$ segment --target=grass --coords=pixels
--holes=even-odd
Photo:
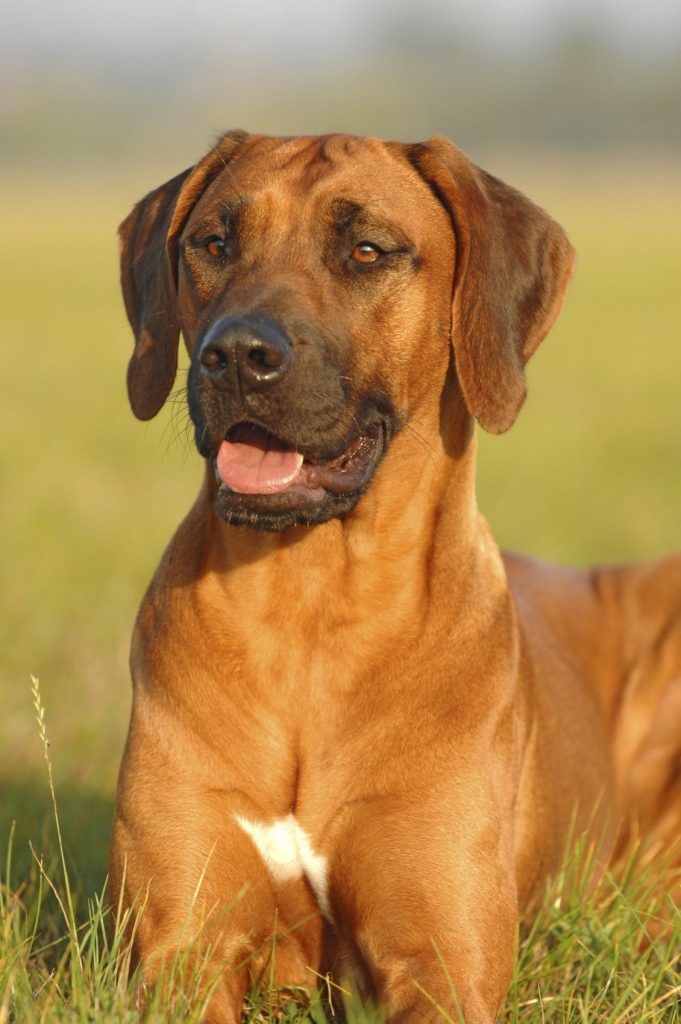
[[[131,341],[117,289],[115,226],[133,201],[175,168],[149,166],[123,179],[42,177],[0,182],[2,346],[6,398],[0,405],[0,475],[3,485],[0,573],[5,584],[0,593],[0,850],[9,850],[0,908],[0,1021],[136,1020],[133,995],[115,980],[123,942],[107,933],[102,899],[115,780],[129,709],[127,650],[135,610],[166,541],[196,492],[200,469],[187,435],[180,400],[149,425],[136,423],[127,409],[123,381]],[[554,559],[574,563],[648,557],[679,546],[681,503],[679,383],[681,367],[679,292],[681,185],[663,166],[505,166],[503,160],[489,165],[545,205],[565,224],[580,256],[564,315],[529,367],[530,397],[514,429],[501,438],[480,437],[479,499],[501,543]],[[678,929],[675,952],[654,945],[641,954],[639,940],[650,907],[633,881],[622,890],[613,882],[594,895],[569,898],[545,910],[535,935],[523,945],[507,1021],[678,1021]],[[30,687],[31,671],[42,678],[61,831],[62,857]]]

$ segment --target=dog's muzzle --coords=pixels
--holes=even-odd
[[[211,462],[218,487],[215,505],[220,516],[229,522],[279,530],[295,524],[315,524],[350,511],[369,484],[398,424],[390,403],[368,396],[360,402],[350,400],[343,383],[348,379],[330,356],[318,334],[309,333],[296,343],[283,327],[263,314],[249,313],[224,316],[211,324],[194,355],[188,386],[190,412],[195,426],[198,450]]]

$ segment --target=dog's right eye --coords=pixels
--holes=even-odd
[[[383,254],[383,250],[375,244],[367,241],[363,241],[354,248],[351,254],[352,261],[365,265],[375,263]]]
[[[216,235],[204,241],[204,248],[211,257],[218,258],[224,255],[226,246],[225,240]]]

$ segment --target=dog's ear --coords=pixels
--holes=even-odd
[[[234,131],[226,134],[198,164],[184,171],[152,192],[137,204],[119,228],[121,271],[121,282],[127,315],[135,336],[135,346],[128,368],[127,381],[129,398],[134,413],[139,419],[147,420],[155,416],[165,402],[175,380],[180,327],[177,308],[178,238],[195,204],[207,186],[220,172],[246,137],[246,133]]]
[[[453,341],[457,374],[468,409],[487,432],[502,433],[511,427],[526,397],[524,366],[558,317],[574,261],[574,251],[561,227],[523,195],[472,164],[465,155],[446,139],[436,137],[422,144],[407,147],[407,156],[448,211],[454,227],[456,250],[453,301]]]

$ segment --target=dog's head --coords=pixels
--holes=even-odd
[[[187,396],[199,452],[212,462],[217,480],[216,510],[227,522],[280,530],[297,523],[315,524],[349,512],[366,490],[395,433],[427,403],[439,403],[453,350],[456,383],[471,414],[488,430],[499,433],[512,425],[525,397],[524,365],[558,315],[574,253],[560,227],[519,193],[479,169],[446,139],[411,146],[347,136],[281,139],[230,132],[202,160],[144,198],[120,228],[123,292],[136,342],[128,373],[129,398],[136,416],[147,420],[159,411],[174,383],[180,330],[191,357]]]

